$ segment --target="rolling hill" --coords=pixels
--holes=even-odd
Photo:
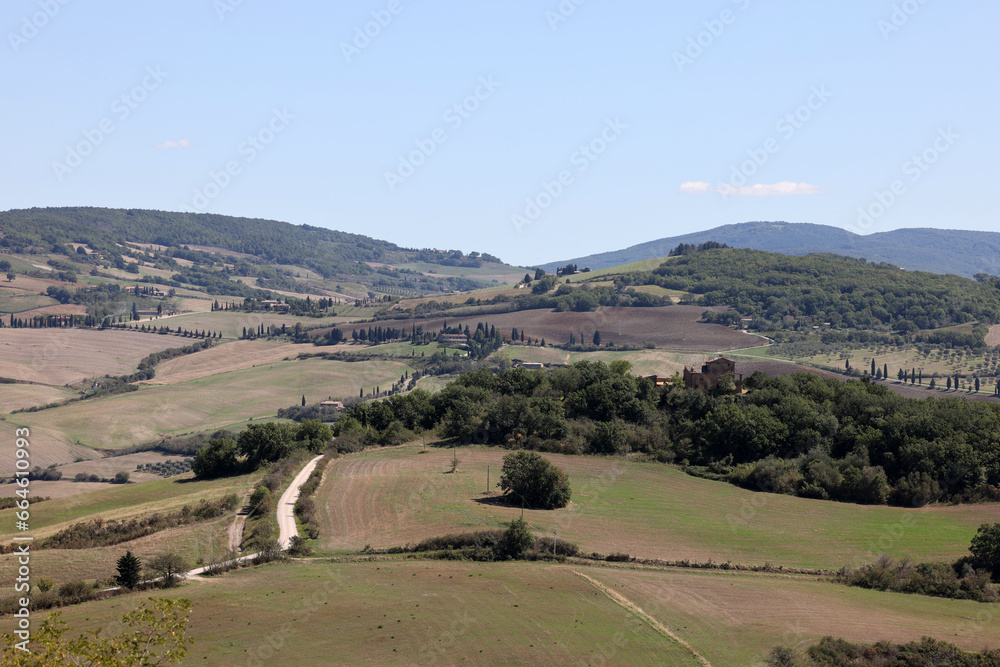
[[[202,257],[179,254],[186,251],[206,251],[213,255],[241,259],[249,263],[298,267],[314,271],[327,280],[352,280],[375,286],[403,286],[418,292],[430,292],[475,289],[492,283],[480,277],[487,275],[520,278],[523,270],[505,265],[493,255],[450,250],[410,249],[370,237],[307,225],[293,225],[287,222],[216,215],[132,209],[117,209],[90,207],[67,207],[63,208],[37,208],[0,212],[0,252],[17,254],[60,251],[75,259],[76,246],[83,245],[123,268],[120,256],[129,253],[129,244],[175,249],[178,257],[199,261]]]
[[[569,263],[596,270],[653,258],[664,257],[680,243],[697,244],[712,240],[735,247],[770,251],[791,255],[802,255],[812,253],[829,253],[893,264],[908,269],[971,277],[978,273],[997,275],[1000,271],[1000,233],[958,230],[927,229],[901,229],[862,236],[840,228],[806,223],[768,222],[748,222],[717,227],[709,230],[651,241],[625,249],[544,264],[540,267],[550,272]]]

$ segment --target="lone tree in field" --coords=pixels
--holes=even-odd
[[[525,451],[518,451],[505,456],[498,485],[506,494],[510,503],[515,506],[522,505],[530,509],[553,509],[565,507],[570,500],[571,492],[567,476],[559,469],[535,452]]]
[[[182,557],[175,553],[166,553],[153,557],[149,563],[148,567],[162,578],[161,585],[165,588],[171,587],[176,583],[174,578],[183,578],[187,567]]]
[[[141,571],[141,562],[139,558],[133,555],[131,551],[127,551],[117,562],[117,568],[118,574],[115,578],[116,582],[121,586],[129,589],[133,589],[139,584]]]

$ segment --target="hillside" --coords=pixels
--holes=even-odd
[[[421,292],[473,289],[490,283],[466,277],[490,263],[511,271],[512,276],[521,277],[520,271],[501,264],[499,258],[476,252],[407,249],[370,237],[307,225],[296,226],[285,222],[218,215],[145,210],[80,207],[13,210],[0,213],[0,250],[13,253],[50,252],[81,244],[113,261],[125,252],[128,244],[161,246],[165,249],[186,247],[193,251],[206,250],[218,255],[237,256],[252,263],[301,267],[312,270],[327,280],[357,280],[375,286],[394,286]],[[424,269],[397,268],[400,264],[429,264]]]
[[[709,230],[651,241],[624,249],[546,264],[541,267],[550,271],[570,263],[596,270],[653,258],[664,257],[680,243],[697,244],[714,240],[734,247],[756,249],[795,255],[823,252],[888,263],[908,269],[971,277],[978,273],[1000,274],[1000,233],[941,229],[901,229],[862,236],[836,227],[804,223],[768,222],[748,222],[717,227]]]

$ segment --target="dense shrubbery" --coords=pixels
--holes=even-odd
[[[328,426],[317,420],[307,419],[297,426],[272,422],[250,425],[234,440],[225,436],[211,439],[207,446],[197,451],[191,468],[199,478],[205,479],[254,471],[265,464],[281,460],[293,451],[301,449],[310,452],[317,453],[325,449],[332,437],[332,432]]]
[[[852,643],[842,639],[824,637],[818,644],[808,648],[805,655],[800,655],[790,648],[782,646],[773,648],[766,663],[774,667],[825,667],[835,665],[850,665],[858,667],[930,667],[935,666],[958,667],[1000,667],[1000,650],[985,650],[981,653],[968,653],[949,643],[925,637],[919,642],[896,644],[885,641],[870,645]]]
[[[461,441],[567,453],[638,453],[663,462],[677,461],[702,474],[760,490],[853,502],[915,506],[937,501],[1000,500],[1000,406],[954,398],[917,400],[899,396],[883,385],[862,381],[843,382],[806,373],[771,378],[757,372],[745,381],[746,395],[713,395],[671,386],[658,391],[649,380],[630,375],[628,362],[581,362],[549,372],[515,369],[495,373],[483,370],[466,373],[433,396],[421,391],[359,405],[345,411],[335,427],[341,452],[372,444],[396,444],[425,429],[436,428],[445,436]]]
[[[22,499],[15,497],[2,497],[0,500],[0,510],[9,509],[15,507]],[[45,501],[51,498],[47,496],[33,496],[26,499],[29,505],[39,502]]]
[[[64,583],[54,590],[50,589],[32,591],[30,610],[37,611],[66,606],[97,599],[102,599],[121,594],[122,590],[108,591],[101,590],[97,585],[88,584],[83,581],[78,580]],[[0,598],[0,616],[12,615],[21,608],[18,600],[24,595],[15,595],[8,597]]]
[[[314,470],[300,488],[300,492],[294,508],[295,513],[303,524],[308,539],[318,539],[320,532],[319,525],[315,515],[315,502],[313,497],[320,484],[324,472],[329,460],[329,455],[318,461]],[[297,551],[305,552],[306,548],[304,546]]]
[[[449,535],[427,539],[415,545],[390,549],[389,553],[418,552],[439,552],[439,557],[463,560],[488,561],[523,559],[531,560],[553,555],[553,538],[537,538],[532,535],[526,523],[520,519],[513,520],[506,531],[492,530]],[[560,540],[555,546],[555,557],[577,556],[580,550],[576,544]]]
[[[975,600],[981,602],[996,602],[1000,599],[994,586],[990,584],[990,574],[977,570],[964,558],[953,565],[945,563],[927,563],[913,564],[906,559],[896,562],[887,556],[882,556],[874,563],[855,569],[845,568],[838,573],[837,580],[844,584],[877,590],[919,594],[940,597]]]
[[[267,468],[267,473],[258,483],[251,494],[248,502],[250,514],[244,528],[244,547],[263,553],[263,558],[280,557],[281,552],[277,545],[277,521],[275,515],[275,504],[280,496],[279,491],[289,483],[302,468],[306,461],[312,458],[312,453],[304,447],[298,447],[293,449],[281,459],[270,463]]]

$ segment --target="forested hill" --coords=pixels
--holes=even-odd
[[[1000,290],[996,279],[973,280],[957,276],[903,270],[889,264],[874,264],[861,260],[825,254],[790,256],[756,250],[726,248],[707,250],[671,259],[652,271],[624,274],[617,280],[630,285],[652,285],[699,294],[698,304],[708,306],[729,305],[745,316],[774,320],[790,315],[796,317],[808,316],[839,328],[878,329],[882,327],[904,333],[976,321],[991,323],[1000,322]]]
[[[300,266],[312,269],[325,276],[370,274],[371,268],[365,262],[396,264],[418,261],[452,265],[471,266],[499,259],[484,254],[405,249],[388,242],[360,235],[305,225],[297,226],[284,222],[209,214],[197,214],[148,210],[73,207],[69,208],[37,208],[0,212],[0,245],[19,253],[38,245],[49,251],[54,244],[83,243],[98,251],[115,252],[116,244],[135,243],[152,243],[167,246],[193,245],[214,247],[255,256],[266,262]]]
[[[908,269],[971,277],[978,273],[1000,274],[1000,233],[941,229],[901,229],[862,236],[840,228],[815,224],[776,222],[747,222],[679,236],[659,239],[620,250],[546,264],[541,267],[550,271],[570,263],[596,270],[653,258],[664,257],[680,243],[695,244],[714,241],[736,247],[763,250],[792,255],[827,252],[877,262],[886,262]]]

